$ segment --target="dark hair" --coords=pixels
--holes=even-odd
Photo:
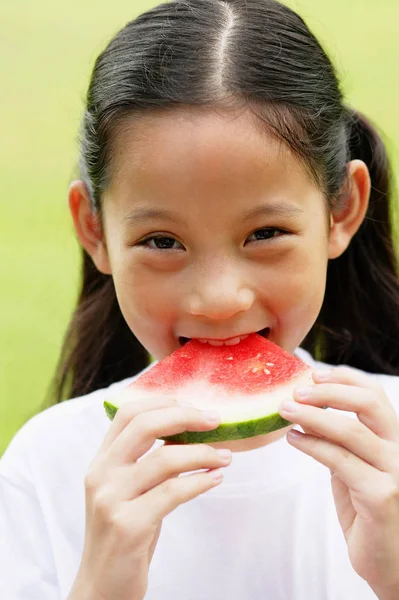
[[[93,210],[101,217],[101,197],[111,177],[112,143],[121,122],[147,111],[173,110],[178,105],[251,110],[256,123],[282,140],[297,154],[323,191],[330,211],[345,201],[346,163],[355,158],[364,160],[371,174],[372,188],[369,210],[365,220],[342,256],[329,262],[325,299],[319,317],[301,345],[318,359],[334,364],[344,363],[371,372],[399,374],[399,296],[398,267],[393,244],[392,218],[393,209],[388,161],[383,142],[368,120],[344,105],[334,68],[322,48],[299,15],[275,0],[177,0],[156,6],[127,24],[112,40],[96,61],[88,92],[81,133],[80,171],[90,196]],[[149,363],[149,356],[130,331],[120,312],[111,276],[101,274],[83,250],[82,285],[77,307],[67,332],[53,383],[56,401],[84,394],[139,372]]]

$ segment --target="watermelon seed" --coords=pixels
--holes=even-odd
[[[269,372],[271,371],[265,368],[264,371],[265,374],[270,375],[271,372]]]
[[[256,357],[257,359],[261,357],[261,353],[258,353]]]
[[[229,358],[228,356],[226,360],[233,360],[233,356],[230,356]]]
[[[266,363],[266,366],[269,366],[267,367],[271,366],[275,366],[274,363]]]
[[[252,373],[256,373],[258,370],[257,366],[256,368],[255,366],[252,370]]]

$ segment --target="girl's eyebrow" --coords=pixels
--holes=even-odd
[[[284,201],[279,203],[269,204],[264,204],[260,205],[249,211],[242,216],[243,220],[249,220],[259,216],[273,216],[290,217],[297,216],[303,214],[303,210],[294,204],[289,203]]]
[[[285,202],[270,204],[263,204],[250,210],[241,217],[242,220],[247,221],[259,216],[270,216],[291,217],[303,214],[303,210],[296,205]],[[157,219],[162,219],[167,220],[176,224],[181,224],[185,222],[177,215],[165,209],[145,208],[135,208],[123,218],[123,222],[138,224],[147,221]]]
[[[136,208],[131,211],[123,218],[123,222],[138,224],[150,220],[157,219],[161,219],[168,220],[176,224],[180,224],[184,221],[177,216],[173,213],[164,209],[144,208]]]

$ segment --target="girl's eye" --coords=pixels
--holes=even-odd
[[[280,229],[274,228],[263,228],[256,231],[250,235],[247,239],[247,241],[259,241],[271,239],[286,234],[286,232]]]
[[[138,245],[147,247],[151,249],[162,250],[174,250],[178,249],[183,248],[181,244],[175,239],[168,236],[158,235],[156,236],[150,236],[138,243]]]
[[[149,248],[155,250],[175,250],[184,249],[181,243],[172,237],[163,235],[152,235],[137,243],[137,245]],[[254,242],[267,240],[284,235],[286,232],[280,229],[274,228],[262,228],[254,232],[247,238],[247,242]]]

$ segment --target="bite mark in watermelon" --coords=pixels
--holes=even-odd
[[[274,431],[291,424],[280,416],[278,408],[285,399],[291,399],[294,387],[312,385],[312,368],[297,357],[292,355],[269,340],[257,334],[252,334],[234,346],[213,346],[192,340],[155,365],[132,382],[120,398],[103,402],[109,418],[113,419],[119,407],[127,401],[137,398],[172,397],[181,405],[190,405],[203,410],[217,410],[221,416],[221,424],[214,430],[202,432],[187,432],[161,438],[176,443],[209,443],[249,438]]]

